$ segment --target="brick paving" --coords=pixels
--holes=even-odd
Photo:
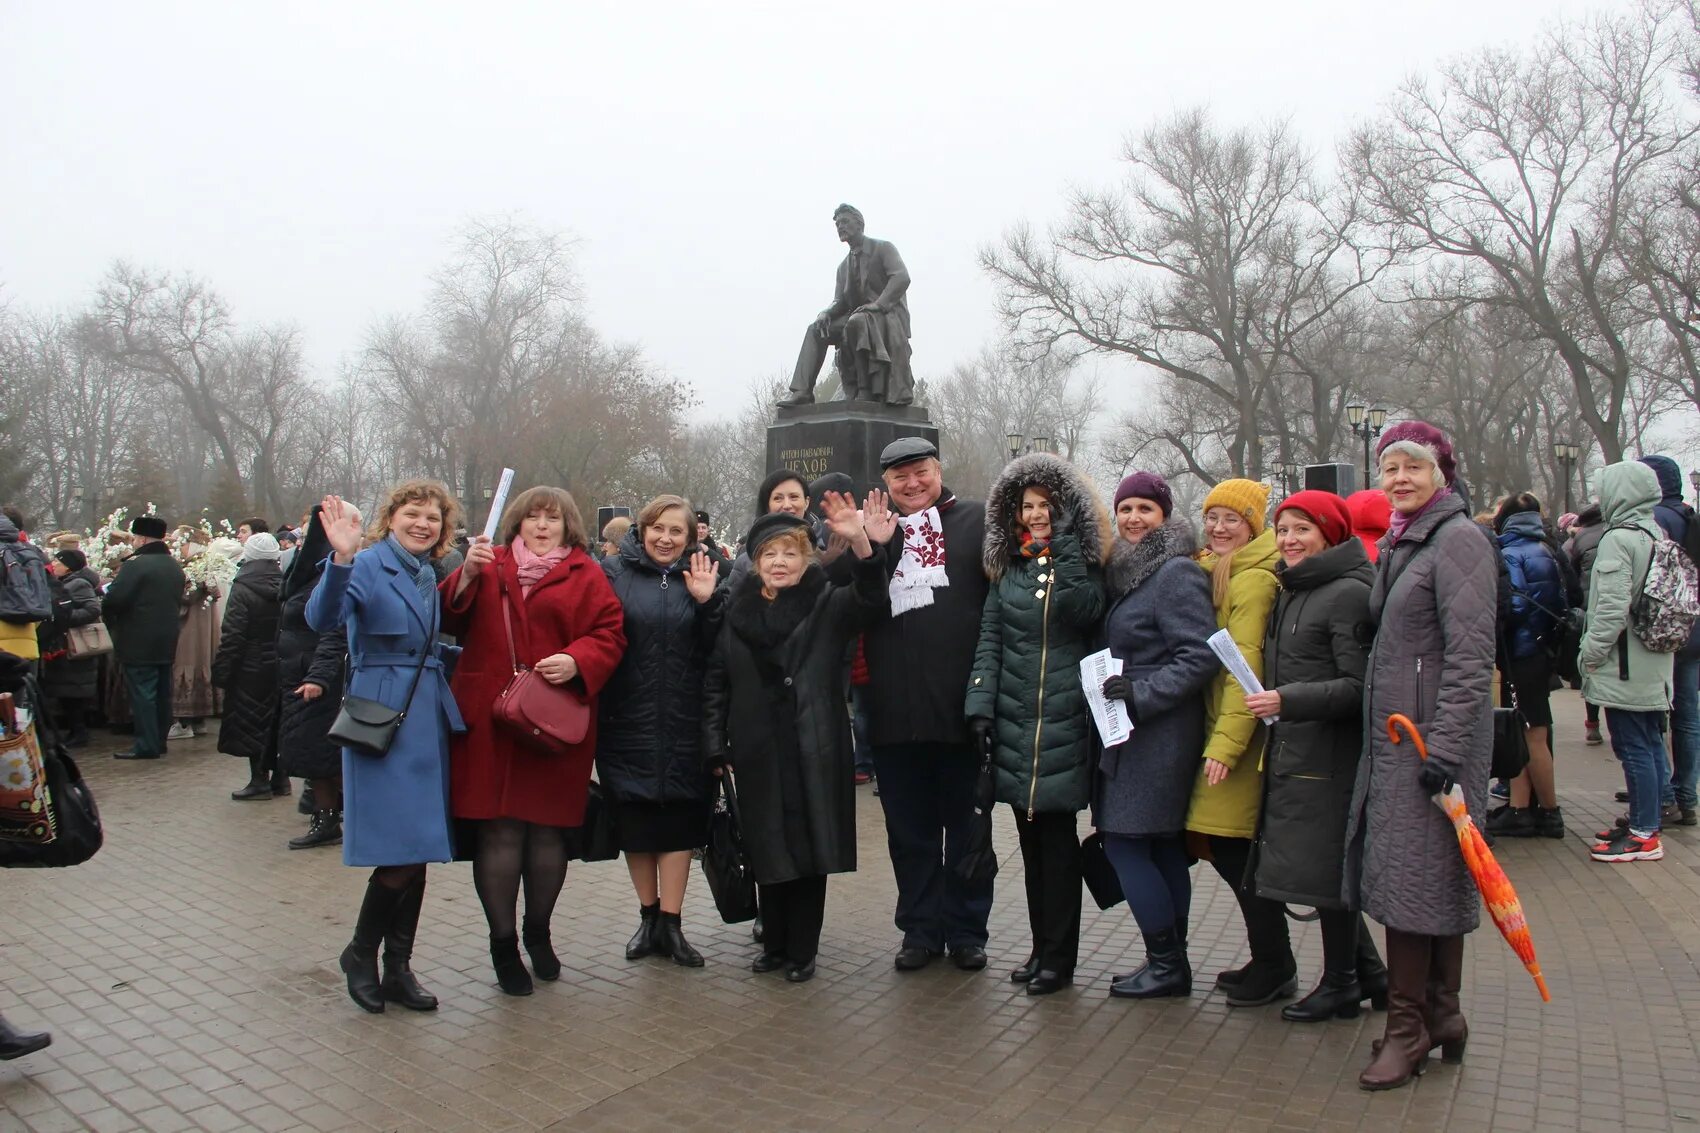
[[[1232,901],[1209,869],[1199,869],[1191,937],[1200,990],[1191,999],[1136,1004],[1106,998],[1107,977],[1135,965],[1143,952],[1125,908],[1086,914],[1078,987],[1046,999],[1028,999],[1005,976],[1027,954],[1020,865],[1008,814],[999,815],[1000,873],[988,971],[968,976],[942,964],[912,976],[893,972],[892,886],[877,799],[860,793],[861,872],[831,881],[819,977],[803,987],[751,973],[748,927],[719,925],[699,876],[686,903],[686,930],[709,961],[701,971],[622,958],[637,912],[622,865],[574,866],[554,922],[566,975],[528,999],[505,998],[494,985],[468,866],[433,866],[415,968],[444,1004],[438,1013],[366,1016],[346,1000],[335,964],[357,908],[366,871],[343,868],[335,850],[288,852],[283,843],[304,828],[293,801],[231,802],[247,768],[198,739],[158,763],[114,763],[93,747],[82,763],[102,802],[109,842],[97,859],[75,870],[0,872],[0,1007],[14,1023],[52,1028],[52,1048],[0,1067],[0,1130],[154,1131],[1033,1128],[1068,1130],[1643,1130],[1700,1129],[1700,1052],[1682,1004],[1700,1001],[1700,829],[1668,831],[1664,863],[1612,868],[1586,859],[1586,835],[1618,811],[1610,793],[1622,782],[1608,749],[1582,747],[1579,699],[1559,695],[1560,778],[1571,835],[1564,841],[1500,842],[1499,855],[1524,899],[1555,1000],[1544,1007],[1519,964],[1489,926],[1470,937],[1463,999],[1473,1034],[1463,1067],[1434,1066],[1415,1088],[1371,1096],[1354,1084],[1383,1016],[1304,1027],[1280,1021],[1277,1007],[1233,1010],[1208,989],[1215,970],[1242,962],[1243,940]],[[1315,925],[1294,925],[1303,982],[1315,981],[1321,957]]]

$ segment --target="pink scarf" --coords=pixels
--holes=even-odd
[[[566,560],[571,553],[572,548],[562,545],[540,556],[530,551],[521,537],[516,537],[510,545],[510,551],[516,563],[522,595],[528,597],[531,590],[558,565]]]
[[[1396,544],[1411,524],[1453,491],[1451,485],[1440,489],[1420,508],[1416,512],[1407,514],[1394,509],[1391,514],[1387,536],[1389,546]]]

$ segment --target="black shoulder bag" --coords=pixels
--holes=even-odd
[[[376,700],[345,694],[337,717],[328,732],[328,738],[340,745],[373,757],[385,756],[405,719],[436,642],[436,611],[434,607],[430,628],[402,708],[393,709]],[[351,670],[348,678],[351,685],[353,675]]]

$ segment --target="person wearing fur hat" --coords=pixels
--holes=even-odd
[[[1104,681],[1104,696],[1124,701],[1134,729],[1126,741],[1103,751],[1093,781],[1092,819],[1145,943],[1146,964],[1111,981],[1111,996],[1136,999],[1191,995],[1192,975],[1185,948],[1191,897],[1190,863],[1183,836],[1190,797],[1205,744],[1205,696],[1220,665],[1206,642],[1217,627],[1207,579],[1192,560],[1198,544],[1189,521],[1173,515],[1173,493],[1157,474],[1138,470],[1122,480],[1113,498],[1116,539],[1105,569],[1108,608],[1104,628],[1104,643],[1122,663],[1122,671]]]
[[[1075,815],[1089,804],[1093,726],[1079,679],[1079,662],[1094,648],[1104,610],[1102,567],[1110,546],[1110,524],[1090,485],[1069,462],[1045,452],[1015,458],[1001,473],[988,497],[982,561],[990,581],[964,711],[976,741],[991,748],[997,800],[1012,806],[1023,860],[1032,946],[1029,958],[1010,976],[1032,996],[1048,995],[1072,984],[1078,956],[1082,879]]]
[[[889,539],[896,522],[877,491],[867,501],[864,520],[852,499],[831,493],[821,503],[829,531],[846,539],[853,560],[849,585],[833,584],[818,563],[818,550],[805,518],[785,511],[766,515],[753,524],[746,543],[751,569],[726,600],[725,616],[703,680],[703,749],[716,773],[735,772],[742,838],[759,891],[764,924],[763,951],[751,965],[757,973],[785,970],[787,980],[798,984],[814,978],[829,874],[855,871],[856,831],[850,726],[845,707],[844,655],[866,619],[886,607],[884,567],[869,537]]]
[[[1352,797],[1342,898],[1385,926],[1389,993],[1385,1032],[1359,1082],[1369,1091],[1401,1087],[1422,1070],[1433,1047],[1440,1046],[1444,1061],[1461,1061],[1469,1032],[1459,1003],[1464,936],[1479,924],[1481,901],[1448,819],[1431,797],[1457,784],[1472,814],[1484,814],[1491,754],[1498,573],[1495,548],[1469,517],[1469,503],[1459,488],[1451,443],[1442,431],[1423,422],[1401,422],[1384,432],[1378,447],[1379,474],[1393,511],[1370,597],[1370,614],[1378,626],[1365,673],[1366,742]],[[1418,761],[1409,742],[1391,743],[1387,721],[1394,712],[1409,717],[1421,730],[1430,758]]]
[[[125,561],[103,597],[101,614],[113,641],[115,662],[121,666],[135,724],[135,740],[130,750],[113,753],[118,759],[155,759],[164,755],[173,713],[172,674],[179,633],[179,609],[185,586],[184,574],[164,540],[168,529],[164,520],[154,515],[136,516],[131,525],[133,552]]]
[[[230,586],[217,652],[211,666],[212,681],[225,694],[216,749],[225,754],[247,759],[250,775],[247,785],[231,793],[237,801],[268,800],[279,795],[278,786],[288,787],[277,761],[279,696],[277,643],[282,601],[281,551],[274,536],[266,532],[250,533],[242,549],[239,569]]]
[[[1274,524],[1280,588],[1263,652],[1265,692],[1247,695],[1246,708],[1262,718],[1278,718],[1270,732],[1254,884],[1260,898],[1318,908],[1324,952],[1322,979],[1311,995],[1283,1008],[1283,1018],[1304,1023],[1357,1017],[1362,1000],[1386,1007],[1387,974],[1358,910],[1342,898],[1341,886],[1348,810],[1363,738],[1363,680],[1372,630],[1368,609],[1374,570],[1355,531],[1348,503],[1331,492],[1312,490],[1289,496],[1276,510]]]
[[[1220,972],[1216,983],[1225,989],[1229,1006],[1257,1006],[1295,994],[1296,970],[1282,904],[1257,896],[1248,874],[1262,793],[1265,726],[1246,706],[1243,688],[1222,668],[1217,671],[1207,699],[1207,735],[1203,763],[1196,778],[1186,828],[1199,856],[1206,857],[1235,894],[1246,930],[1252,960],[1241,968]],[[1278,589],[1274,535],[1265,522],[1269,488],[1249,479],[1229,479],[1216,484],[1203,504],[1205,547],[1197,560],[1210,577],[1217,628],[1227,630],[1254,673],[1262,677],[1265,627]]]

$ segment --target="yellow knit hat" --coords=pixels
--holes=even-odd
[[[1254,538],[1262,534],[1266,525],[1266,514],[1269,496],[1269,487],[1261,483],[1245,479],[1229,479],[1220,482],[1213,488],[1204,501],[1202,510],[1205,514],[1213,507],[1229,508],[1245,517],[1251,527]]]

